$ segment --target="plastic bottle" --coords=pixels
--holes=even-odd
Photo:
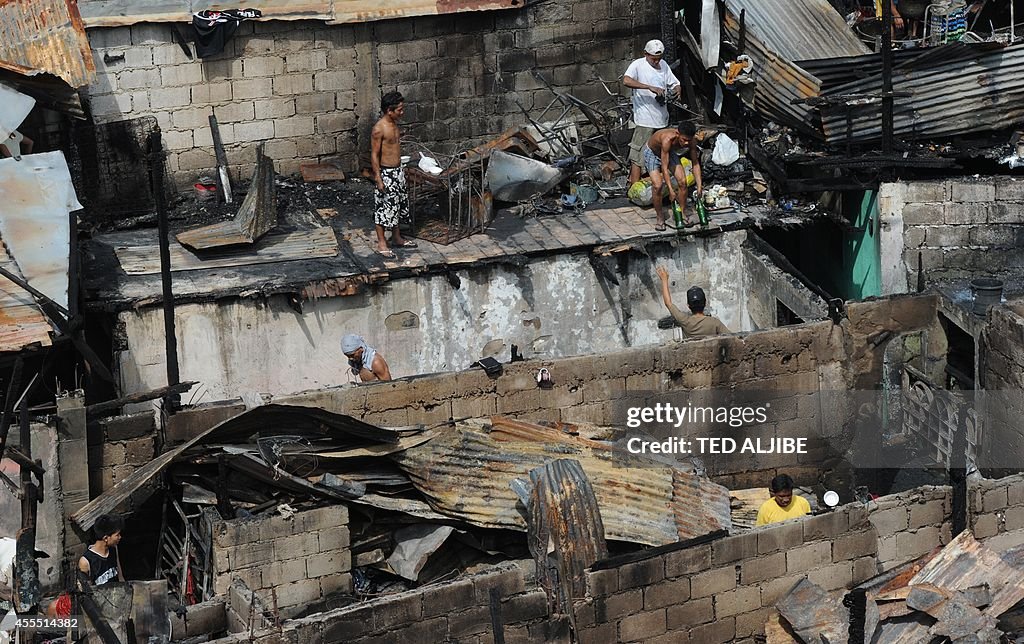
[[[705,205],[702,199],[698,197],[695,201],[695,207],[699,220],[701,228],[707,228],[709,224],[709,220]]]

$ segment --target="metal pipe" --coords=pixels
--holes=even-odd
[[[150,135],[150,161],[151,183],[157,212],[160,262],[165,338],[167,386],[178,385],[180,381],[175,328],[173,292],[172,287],[169,247],[169,234],[168,215],[165,200],[163,181],[164,170],[161,134],[159,129]],[[172,414],[178,405],[178,394],[171,393],[165,399],[165,409]]]
[[[882,71],[882,110],[881,119],[882,141],[882,151],[886,154],[893,152],[894,138],[893,114],[894,103],[892,93],[892,6],[890,0],[882,0],[882,40],[881,49]]]

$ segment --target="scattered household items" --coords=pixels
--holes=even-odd
[[[426,155],[420,157],[418,164],[419,169],[431,175],[441,175],[442,169],[434,158]]]
[[[716,164],[724,166],[730,165],[736,162],[740,157],[739,144],[724,133],[721,133],[716,136],[714,146],[712,161]]]
[[[559,170],[543,162],[518,155],[496,150],[491,155],[486,176],[486,180],[495,199],[503,201],[524,201],[536,195],[543,195],[556,186],[564,177]]]
[[[181,244],[195,250],[204,250],[241,244],[252,244],[277,225],[277,201],[275,187],[275,174],[272,160],[264,154],[264,147],[261,143],[257,151],[257,161],[247,194],[236,216],[230,221],[217,223],[180,233],[176,237]]]

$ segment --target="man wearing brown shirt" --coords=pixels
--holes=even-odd
[[[663,267],[659,266],[656,270],[661,282],[661,288],[663,300],[670,313],[680,326],[687,337],[699,337],[730,333],[729,329],[719,320],[713,316],[705,315],[706,297],[703,290],[699,287],[695,286],[687,291],[687,304],[692,314],[687,315],[678,309],[673,303],[669,287],[667,270]]]

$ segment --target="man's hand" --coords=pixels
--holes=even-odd
[[[669,277],[667,269],[662,266],[658,266],[656,269],[657,274],[662,281],[667,281]]]
[[[665,89],[663,88],[652,86],[648,86],[648,89],[658,96],[664,96],[665,94]]]
[[[383,181],[381,177],[376,178],[376,187],[378,191],[382,193],[386,193],[385,187]]]

